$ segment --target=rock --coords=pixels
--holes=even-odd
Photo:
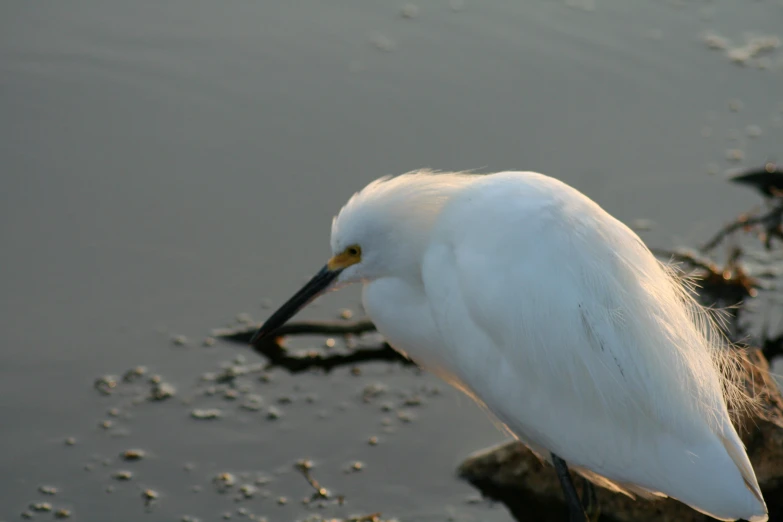
[[[476,453],[463,462],[458,471],[460,477],[470,482],[487,496],[505,503],[517,520],[567,520],[567,514],[559,482],[552,467],[543,463],[520,442],[511,441]],[[770,520],[783,520],[783,398],[769,373],[769,364],[758,349],[747,350],[748,359],[744,365],[745,385],[755,392],[756,404],[735,421],[745,444],[769,509]],[[705,522],[712,519],[675,500],[635,500],[596,486],[596,490],[602,522]],[[582,480],[577,477],[575,483],[581,493]]]

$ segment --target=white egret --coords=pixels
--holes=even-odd
[[[254,343],[271,333],[322,292],[355,282],[363,283],[363,301],[368,314],[391,345],[488,408],[516,437],[556,466],[573,521],[585,518],[565,463],[595,484],[630,495],[673,497],[716,519],[766,521],[767,509],[747,453],[731,421],[727,405],[750,400],[722,370],[734,354],[708,314],[681,285],[670,268],[658,261],[635,233],[579,191],[551,177],[531,172],[505,172],[487,175],[422,171],[374,181],[350,199],[331,223],[331,259],[311,281],[267,320],[254,337]]]

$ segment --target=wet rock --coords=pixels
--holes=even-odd
[[[148,506],[159,498],[159,494],[155,490],[151,489],[146,489],[141,493],[142,498],[147,506]]]
[[[133,475],[132,471],[126,470],[117,470],[112,476],[115,480],[122,481],[128,481],[132,479]]]
[[[216,475],[213,479],[213,483],[218,491],[222,493],[231,488],[236,484],[236,477],[231,473],[227,472],[223,472]]]
[[[188,338],[184,335],[175,335],[172,339],[172,343],[177,346],[185,346],[189,343]]]
[[[67,509],[62,508],[57,510],[54,515],[56,519],[66,519],[71,517],[71,511]]]
[[[176,394],[176,390],[174,386],[168,383],[163,382],[160,382],[153,384],[150,393],[149,399],[153,401],[163,401],[174,396]]]
[[[40,502],[36,503],[32,503],[29,507],[33,512],[51,512],[52,508],[51,504],[47,502]]]
[[[270,406],[267,410],[267,418],[270,420],[276,420],[280,419],[283,415],[282,411],[278,408],[274,406]]]
[[[144,376],[147,372],[147,368],[143,366],[138,366],[126,371],[123,375],[123,382],[133,382]]]
[[[221,410],[213,408],[214,409],[195,409],[191,411],[191,417],[196,419],[203,420],[212,420],[220,418],[222,414]]]
[[[111,395],[116,389],[118,384],[118,380],[116,376],[110,375],[106,375],[95,379],[93,387],[102,394],[105,395]]]
[[[463,462],[458,471],[460,476],[474,485],[487,496],[505,503],[516,518],[522,520],[565,519],[562,492],[553,468],[544,464],[521,443],[512,441],[476,453]],[[783,518],[783,399],[768,371],[768,364],[759,350],[749,350],[745,373],[745,384],[752,390],[757,400],[752,410],[735,422],[745,444],[770,512],[770,520]],[[687,506],[672,499],[653,500],[634,500],[595,486],[602,519],[620,522],[703,522],[705,517]]]
[[[39,486],[38,490],[41,494],[50,495],[56,495],[58,492],[58,488],[57,488],[53,486],[41,485],[43,486]]]
[[[263,400],[262,396],[255,394],[249,394],[241,401],[240,407],[245,410],[252,411],[258,411],[262,408],[263,404]]]
[[[139,449],[128,449],[120,454],[121,458],[126,461],[136,461],[141,460],[146,457],[146,451]]]

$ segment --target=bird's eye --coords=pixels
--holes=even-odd
[[[354,245],[347,248],[345,252],[350,256],[352,257],[356,257],[360,256],[361,252],[361,250],[359,246],[358,245]]]

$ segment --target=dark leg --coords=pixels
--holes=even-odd
[[[570,475],[565,461],[553,453],[551,453],[552,461],[565,496],[565,500],[569,510],[569,522],[586,522],[588,519]]]
[[[596,489],[592,482],[583,477],[582,478],[582,505],[584,510],[587,515],[589,520],[593,521],[597,521],[600,515],[600,509],[597,498]]]

